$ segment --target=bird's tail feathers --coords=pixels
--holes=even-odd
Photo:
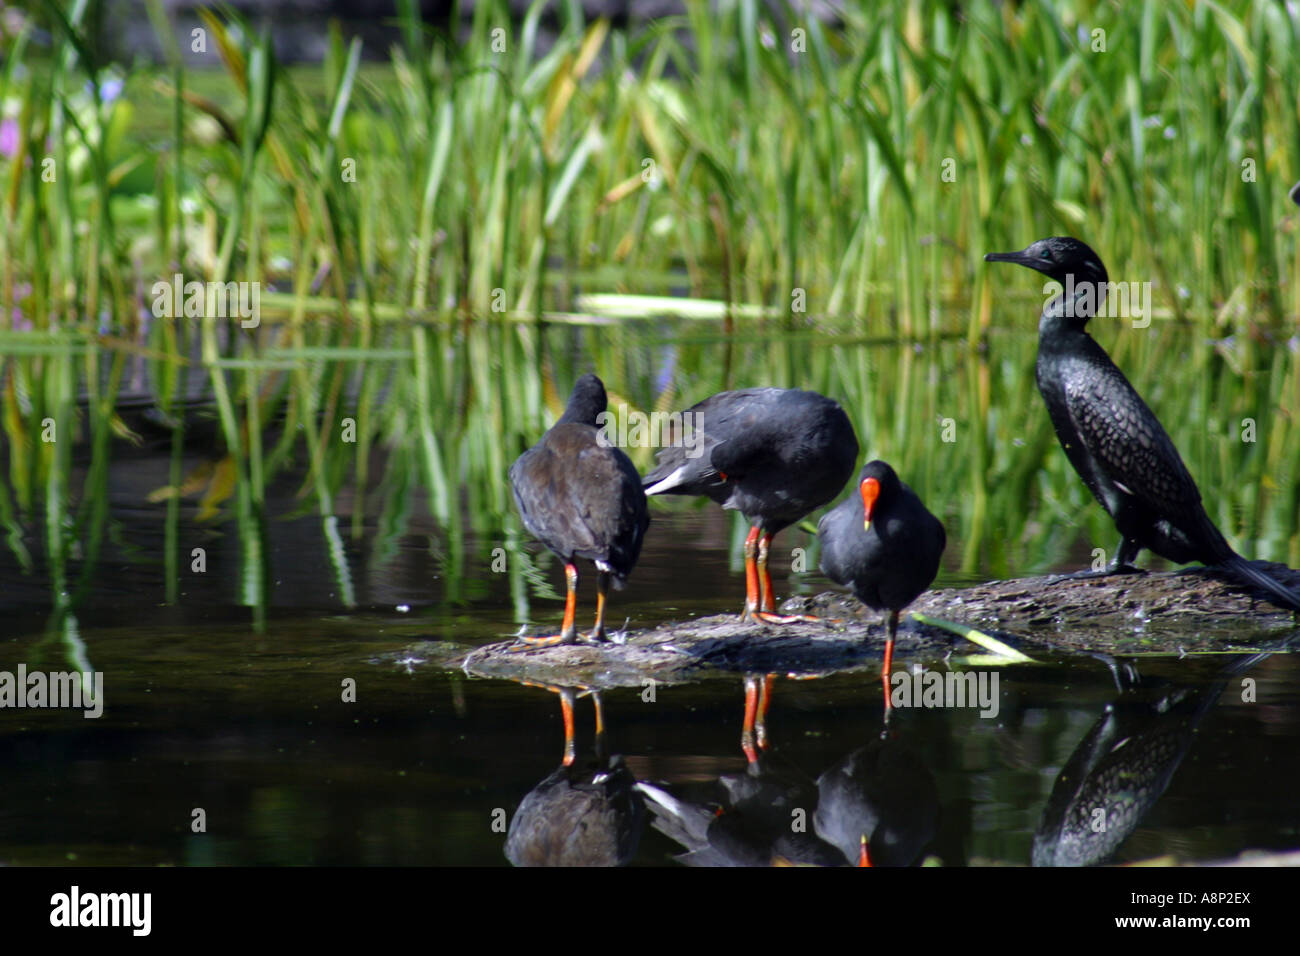
[[[655,828],[688,850],[697,850],[708,846],[708,830],[714,816],[706,810],[680,800],[665,790],[644,781],[638,781],[636,788],[650,804],[654,818],[653,823]]]
[[[1239,555],[1234,555],[1222,565],[1244,583],[1251,584],[1268,592],[1274,601],[1291,610],[1300,611],[1300,594],[1284,585],[1253,563]]]
[[[676,486],[682,482],[687,470],[683,461],[677,460],[664,460],[664,453],[660,452],[660,463],[650,472],[642,477],[642,484],[648,495],[662,492]]]

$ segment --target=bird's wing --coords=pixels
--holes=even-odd
[[[855,521],[861,521],[861,510],[853,506],[851,498],[826,512],[819,521],[818,534],[821,550],[819,570],[835,583],[847,586],[851,584],[853,575],[851,545],[855,531],[853,525]]]
[[[760,392],[745,403],[738,403],[715,418],[713,434],[722,436],[710,451],[710,460],[715,470],[725,473],[741,475],[768,467],[780,458],[776,449],[790,437],[783,430],[787,423],[783,419],[779,404]],[[705,428],[710,427],[706,418]]]
[[[600,445],[583,434],[565,431],[552,443],[560,452],[547,445],[533,447],[511,467],[510,476],[515,498],[526,528],[553,551],[564,556],[576,554],[592,556],[609,554],[615,567],[629,569],[636,562],[648,517],[645,500],[635,468],[619,449]]]
[[[646,498],[639,475],[631,461],[619,448],[596,449],[607,453],[608,483],[611,495],[615,495],[620,507],[617,516],[607,514],[604,518],[611,564],[620,574],[634,566],[638,560],[643,538],[650,521]]]
[[[679,413],[680,421],[671,438],[672,444],[666,445],[656,453],[656,466],[641,479],[646,488],[662,484],[661,492],[703,481],[713,482],[717,474],[711,464],[711,452],[726,432],[721,430],[729,415],[736,393],[728,392],[711,396]]]
[[[763,423],[777,389],[747,389],[715,394],[681,412],[684,428],[689,423],[690,447],[683,442],[683,436],[678,435],[673,444],[662,449],[656,454],[656,467],[642,479],[646,487],[658,486],[657,493],[685,487],[693,489],[692,493],[708,495],[719,484],[717,477],[720,471],[745,472],[755,446],[761,446],[762,437],[755,434],[755,428]]]
[[[570,480],[570,472],[555,454],[545,447],[534,447],[519,458],[510,470],[512,490],[524,524],[529,532],[554,552],[566,558],[577,552],[592,550],[596,543],[596,535],[580,496],[578,483]]]
[[[1172,441],[1156,417],[1117,367],[1097,348],[1105,363],[1094,355],[1086,362],[1072,363],[1063,376],[1066,407],[1079,436],[1106,476],[1122,490],[1165,515],[1176,515],[1201,502],[1199,491]]]

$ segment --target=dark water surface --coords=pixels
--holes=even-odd
[[[157,606],[138,565],[109,566],[72,639],[32,607],[13,609],[0,646],[0,669],[64,669],[71,644],[80,639],[92,666],[105,674],[106,713],[94,721],[72,711],[7,711],[0,727],[5,800],[0,801],[0,861],[16,864],[504,864],[502,822],[559,762],[563,737],[557,695],[541,688],[467,677],[438,663],[458,649],[490,642],[518,630],[505,575],[478,576],[483,593],[454,605],[429,605],[430,545],[415,535],[404,538],[387,576],[360,574],[359,604],[388,602],[387,608],[336,613],[328,587],[310,586],[311,556],[278,588],[265,635],[251,634],[245,614]],[[999,714],[987,720],[971,709],[897,711],[888,744],[900,758],[897,784],[933,793],[933,822],[922,827],[923,856],[949,865],[1026,864],[1058,772],[1118,692],[1106,664],[1090,657],[1058,656],[1038,665],[999,667]],[[1188,749],[1166,790],[1119,846],[1117,861],[1171,854],[1181,860],[1212,860],[1250,849],[1290,849],[1299,841],[1300,668],[1292,656],[1278,655],[1252,666],[1257,702],[1243,703],[1239,679],[1222,689],[1191,732],[1173,731]],[[636,775],[706,806],[718,798],[717,778],[746,772],[740,745],[743,686],[739,676],[658,688],[652,703],[633,689],[604,694],[609,743]],[[739,606],[743,577],[728,569],[729,519],[715,509],[662,512],[629,590],[612,596],[611,620],[638,628]],[[872,673],[853,673],[815,680],[777,680],[768,721],[770,760],[811,779],[879,737],[881,689]],[[1142,681],[1211,692],[1223,659],[1143,660]],[[666,864],[680,848],[648,826],[633,863]],[[593,748],[593,704],[583,697],[576,708],[580,760]],[[560,614],[558,601],[534,601],[534,620],[545,628]],[[341,702],[342,681],[356,680],[356,703]],[[191,832],[194,809],[205,810],[207,833]],[[587,580],[578,614],[589,616],[593,589]],[[819,590],[826,582],[808,574],[802,589]],[[1125,795],[1116,791],[1100,803],[1119,807]],[[778,594],[790,593],[790,580],[777,574]],[[559,570],[551,563],[546,580],[559,588]]]
[[[40,445],[43,409],[31,409],[30,447],[62,454],[40,460],[0,448],[0,681],[4,672],[88,670],[104,674],[104,716],[93,720],[69,710],[0,709],[0,864],[504,864],[505,826],[525,796],[559,765],[564,741],[557,695],[546,688],[469,678],[452,662],[467,650],[520,632],[554,631],[561,614],[562,569],[521,531],[504,483],[507,464],[554,419],[543,393],[562,398],[574,376],[595,364],[606,378],[614,405],[679,407],[719,389],[718,341],[671,340],[654,324],[562,331],[543,362],[528,328],[473,327],[467,363],[455,330],[392,329],[383,360],[310,359],[302,382],[280,376],[273,345],[261,344],[265,371],[231,373],[231,386],[288,398],[285,411],[262,411],[262,470],[232,456],[211,411],[198,411],[173,455],[172,435],[143,415],[122,415],[139,440]],[[999,681],[996,717],[965,708],[899,710],[881,743],[881,685],[872,669],[811,680],[777,679],[767,720],[769,743],[754,776],[786,788],[779,816],[810,829],[819,798],[814,780],[859,750],[871,756],[883,827],[899,830],[914,861],[956,865],[1171,858],[1198,861],[1300,846],[1300,664],[1287,653],[1243,664],[1241,656],[1143,657],[1134,671],[1095,656],[1034,652],[1040,663],[978,668]],[[865,456],[889,458],[949,529],[939,586],[1087,567],[1116,535],[1058,450],[1032,382],[1033,334],[993,338],[986,350],[949,342],[821,345],[745,338],[737,347],[733,384],[801,384],[838,397],[855,423]],[[1165,326],[1146,337],[1112,326],[1104,330],[1152,401],[1201,484],[1210,513],[1245,554],[1297,563],[1300,475],[1287,407],[1298,367],[1295,353],[1209,352],[1197,338]],[[607,743],[636,776],[711,814],[747,771],[741,744],[744,681],[739,673],[686,685],[605,692]],[[627,590],[611,595],[609,622],[635,630],[741,608],[743,523],[713,506],[655,500],[644,553]],[[820,575],[789,570],[799,548],[806,568],[817,568],[816,537],[797,527],[778,535],[771,560],[778,598],[829,588]],[[375,376],[371,442],[357,446],[336,439],[360,375]],[[647,825],[632,862],[669,865],[682,848]],[[67,435],[92,418],[68,388],[51,407]],[[593,700],[577,702],[579,763],[594,751]],[[320,423],[324,465],[313,479],[301,421]],[[584,566],[577,623],[588,628],[594,609],[594,579]],[[1279,646],[1282,635],[1257,635],[1244,623],[1237,647]],[[83,359],[50,354],[42,373],[68,363],[62,381],[73,382]],[[175,477],[186,490],[172,514],[159,494]],[[1248,444],[1234,430],[1246,415],[1258,420],[1260,441]],[[426,383],[413,357],[424,349],[439,358]],[[169,541],[174,539],[175,596],[167,596]],[[338,407],[312,404],[316,392],[340,395]],[[138,368],[129,380],[146,394],[151,380]],[[802,349],[797,372],[776,368]],[[1236,367],[1257,368],[1244,386]]]

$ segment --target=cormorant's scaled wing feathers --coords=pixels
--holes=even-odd
[[[1064,376],[1064,390],[1067,410],[1087,450],[1109,479],[1125,493],[1144,502],[1162,514],[1174,515],[1193,507],[1200,501],[1199,491],[1172,441],[1155,416],[1117,367],[1107,358],[1105,365],[1095,364],[1082,365]]]

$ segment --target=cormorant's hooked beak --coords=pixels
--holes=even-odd
[[[867,478],[860,484],[860,492],[864,505],[864,531],[869,530],[880,491],[880,482],[874,478]]]
[[[1017,252],[995,253],[986,254],[984,258],[986,262],[1009,262],[1022,265],[1040,272],[1048,272],[1054,264],[1040,257],[1029,254],[1028,249]]]

